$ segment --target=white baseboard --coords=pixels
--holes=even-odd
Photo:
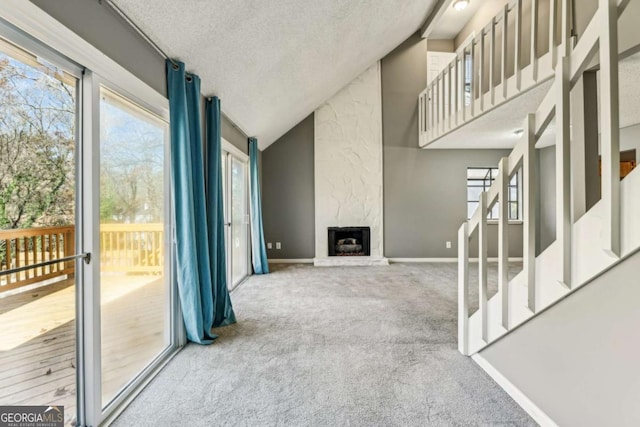
[[[478,352],[470,357],[503,389],[507,392],[516,403],[520,406],[542,427],[558,427],[558,425],[532,401],[521,391],[503,375],[497,370],[483,357]]]
[[[456,258],[389,258],[389,261],[395,263],[437,263],[452,262],[456,262],[459,260]]]
[[[319,267],[346,266],[389,266],[389,261],[387,258],[378,256],[333,256],[329,257],[318,257],[313,259],[314,266]]]
[[[459,258],[449,258],[444,257],[440,258],[389,258],[389,262],[400,263],[450,263],[457,262]],[[508,261],[515,262],[520,262],[524,259],[521,257],[510,257]],[[486,260],[489,262],[495,262],[499,261],[497,257],[490,257]],[[478,262],[478,258],[469,258],[469,262]]]
[[[446,258],[388,258],[388,261],[392,263],[453,263],[458,261],[458,258]],[[279,264],[310,264],[314,263],[314,259],[268,259],[268,263]],[[522,257],[511,257],[508,261],[517,262],[522,262]],[[488,262],[497,262],[498,258],[488,258]],[[469,262],[478,262],[478,258],[470,258]]]

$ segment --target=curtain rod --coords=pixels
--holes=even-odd
[[[178,67],[178,64],[157,45],[136,23],[131,20],[126,13],[111,0],[98,0],[99,4],[106,4],[128,24],[165,59],[170,61],[174,67]],[[248,135],[245,131],[233,122],[223,111],[222,114],[232,126],[245,135]]]
[[[176,68],[179,65],[163,51],[142,29],[125,14],[123,10],[116,5],[112,0],[97,0],[101,4],[105,3],[123,19],[146,41],[165,59],[169,60]]]

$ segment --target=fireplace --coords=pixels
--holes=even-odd
[[[328,256],[370,256],[370,227],[328,227]]]

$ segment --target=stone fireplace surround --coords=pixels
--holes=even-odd
[[[320,266],[347,265],[387,265],[388,261],[383,255],[383,175],[382,152],[382,126],[380,66],[377,62],[315,111],[314,171],[315,177],[315,227],[316,252],[313,265]],[[328,228],[333,227],[348,227],[361,226],[370,228],[370,256],[328,256]]]

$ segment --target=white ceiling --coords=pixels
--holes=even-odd
[[[482,149],[491,148],[510,149],[514,147],[519,138],[513,133],[518,129],[522,129],[526,115],[536,111],[553,82],[550,80],[481,116],[453,132],[439,139],[427,147],[431,149]]]
[[[258,138],[260,148],[264,149],[289,130],[372,64],[383,57],[417,30],[431,11],[436,0],[289,0],[271,1],[249,0],[113,0],[151,38],[172,57],[185,62],[187,69],[201,76],[203,95],[219,95],[225,114],[247,133]]]
[[[454,9],[453,4],[446,9],[439,20],[435,24],[433,29],[428,36],[429,39],[454,39],[466,25],[481,9],[486,11],[480,19],[483,21],[478,24],[483,25],[489,22],[493,15],[498,11],[500,7],[504,6],[506,0],[470,0],[469,5],[461,11]],[[490,12],[491,16],[483,16]]]
[[[620,111],[620,123],[621,127],[626,127],[638,124],[640,123],[640,82],[637,80],[640,75],[640,53],[636,53],[620,61],[619,66]]]

